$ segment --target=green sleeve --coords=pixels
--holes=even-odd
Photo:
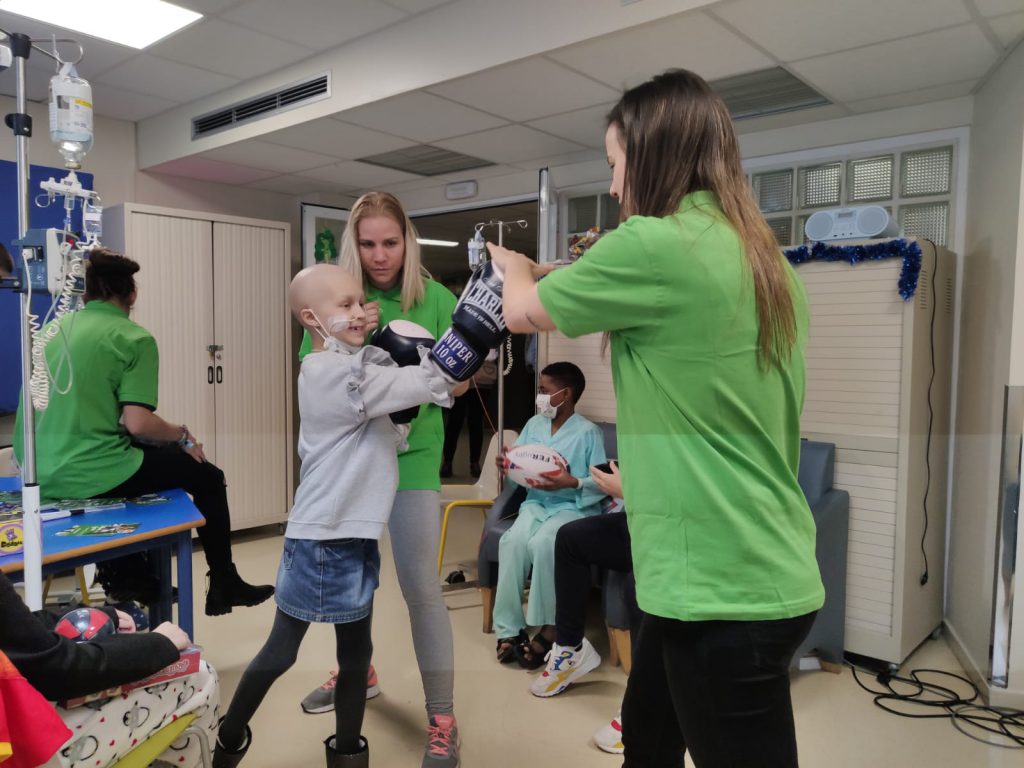
[[[298,354],[299,361],[301,362],[307,354],[308,355],[312,350],[312,341],[308,330],[303,330],[303,334]]]
[[[159,374],[159,355],[157,345],[154,338],[147,334],[131,342],[127,356],[125,369],[118,384],[117,393],[118,402],[124,404],[128,403],[148,406],[155,410],[157,406]]]
[[[634,216],[615,230],[603,236],[580,260],[568,267],[552,272],[538,283],[539,298],[558,330],[571,338],[595,332],[623,330],[656,322],[664,302],[663,289],[656,265],[641,237],[644,218]]]

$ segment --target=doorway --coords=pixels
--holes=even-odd
[[[468,260],[467,242],[473,237],[476,223],[494,221],[513,222],[523,220],[527,226],[512,225],[504,230],[504,246],[537,260],[538,228],[538,205],[535,200],[501,205],[413,217],[420,239],[456,243],[452,245],[421,244],[422,263],[435,279],[459,297],[471,273]],[[450,454],[450,477],[442,476],[442,483],[471,484],[476,482],[472,464],[470,431],[479,427],[480,452],[476,463],[482,463],[498,422],[497,384],[488,384],[485,376],[445,413],[446,435],[446,454]],[[533,414],[536,389],[537,336],[516,334],[512,336],[512,365],[505,377],[504,400],[505,428],[519,432]],[[483,233],[487,241],[498,242],[497,227],[484,228]],[[472,443],[478,443],[474,433]]]

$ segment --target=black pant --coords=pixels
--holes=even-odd
[[[455,398],[447,416],[444,433],[443,456],[445,462],[451,463],[455,453],[464,422],[468,422],[469,440],[469,457],[471,463],[479,463],[482,446],[484,409],[481,400],[487,390],[476,390],[472,385],[465,394]]]
[[[134,497],[149,493],[156,493],[175,488],[182,488],[193,498],[193,502],[205,519],[205,524],[197,529],[210,570],[216,572],[226,570],[232,563],[230,532],[230,521],[224,472],[210,462],[199,463],[176,446],[150,447],[143,447],[143,462],[135,474],[118,486],[98,495],[102,497]]]
[[[592,584],[592,566],[610,570],[628,572],[632,571],[630,540],[625,513],[612,513],[592,516],[568,523],[561,527],[556,534],[555,549],[556,639],[558,645],[577,646],[583,641],[586,613],[586,600]],[[627,601],[630,611],[630,629],[634,635],[638,631],[642,614],[636,604],[635,583],[631,576],[627,582]]]
[[[262,648],[244,672],[221,726],[218,738],[221,744],[233,751],[243,744],[246,726],[254,715],[273,683],[295,663],[300,645],[310,624],[277,610],[270,635]],[[371,631],[372,615],[354,622],[334,625],[336,637],[336,652],[339,669],[335,693],[335,750],[350,754],[359,751],[359,741],[365,709],[367,675],[372,653]]]
[[[798,760],[789,682],[789,666],[794,652],[807,635],[816,616],[813,612],[796,618],[770,621],[679,621],[646,614],[634,649],[633,664],[622,709],[623,739],[625,749],[623,768],[683,768],[686,749],[697,768],[796,768]]]

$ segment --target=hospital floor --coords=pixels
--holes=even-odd
[[[627,681],[621,670],[606,663],[561,695],[544,701],[528,694],[531,673],[494,662],[494,635],[482,635],[480,600],[475,589],[447,596],[454,633],[456,657],[456,710],[463,738],[462,765],[466,768],[620,767],[621,757],[602,753],[589,741],[592,732],[616,714]],[[793,696],[801,761],[803,768],[1006,768],[1024,765],[1023,752],[983,745],[958,732],[948,720],[910,720],[882,712],[846,669],[839,675],[818,671],[796,673],[793,678]],[[413,651],[408,616],[397,582],[387,540],[383,541],[381,586],[376,596],[373,635],[374,659],[383,694],[368,702],[363,732],[370,742],[371,764],[377,768],[419,768],[425,739],[422,690]],[[298,705],[304,694],[325,680],[334,656],[333,633],[328,626],[313,625],[305,640],[297,663],[272,689],[252,722],[254,743],[242,765],[246,768],[282,768],[324,766],[323,741],[333,730],[333,715],[305,715]],[[266,637],[274,612],[273,601],[216,618],[203,615],[205,559],[202,552],[195,552],[196,639],[220,674],[222,706],[226,707],[242,673]],[[237,536],[234,553],[241,574],[250,581],[273,581],[283,541],[271,528]],[[453,520],[444,573],[454,569],[459,561],[474,559],[480,531],[480,516],[468,512]],[[909,660],[905,669],[924,667],[962,672],[945,639],[926,642]],[[606,633],[596,614],[587,633],[604,657],[607,650]]]
[[[621,670],[606,663],[561,695],[544,701],[528,694],[531,673],[494,662],[494,636],[482,634],[480,600],[475,589],[447,596],[455,639],[456,663],[456,710],[463,738],[462,762],[465,768],[509,768],[585,766],[619,768],[622,758],[600,752],[590,741],[591,732],[616,714],[627,681]],[[880,711],[845,669],[840,676],[820,671],[795,673],[793,694],[802,766],[811,768],[968,767],[1006,768],[1022,765],[1022,752],[982,745],[961,734],[947,720],[908,720]],[[383,694],[368,702],[364,731],[370,743],[372,765],[382,768],[419,768],[424,741],[422,688],[414,657],[407,611],[397,583],[388,545],[384,540],[381,585],[376,597],[374,621],[374,660]],[[333,715],[305,715],[298,706],[302,696],[325,679],[335,653],[330,627],[314,625],[307,636],[296,665],[274,686],[252,723],[254,744],[242,765],[251,768],[324,765],[322,740],[332,732]],[[266,637],[275,607],[270,602],[220,617],[197,616],[196,636],[220,674],[223,702],[228,702],[241,674]],[[241,573],[249,580],[272,580],[277,568],[282,538],[249,535],[236,542],[236,557]],[[448,572],[461,560],[474,559],[481,518],[469,512],[454,519],[444,572]],[[908,662],[909,666],[961,671],[945,640],[928,641]],[[597,616],[587,634],[604,655],[608,647],[604,630]],[[196,578],[196,605],[202,606],[203,579]],[[195,573],[205,572],[204,555],[196,553]]]

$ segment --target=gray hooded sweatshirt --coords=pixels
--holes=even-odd
[[[294,539],[327,540],[346,538],[378,539],[388,521],[398,484],[397,452],[404,449],[408,425],[395,426],[387,414],[427,402],[447,407],[451,405],[450,383],[425,355],[419,366],[398,367],[387,352],[369,345],[354,353],[335,348],[306,355],[301,365],[298,383],[300,426],[298,452],[301,463],[300,480],[285,535]]]

